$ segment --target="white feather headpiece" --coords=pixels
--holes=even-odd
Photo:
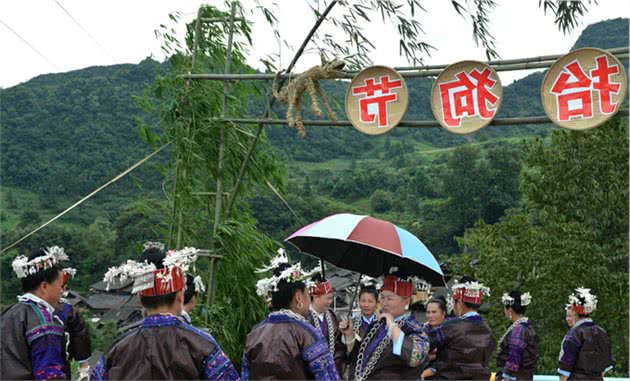
[[[140,284],[139,279],[144,278],[151,278],[142,283],[147,283],[153,279],[153,272],[157,269],[154,264],[146,262],[138,262],[131,260],[127,260],[127,262],[117,267],[110,267],[104,276],[103,280],[106,284],[106,290],[109,291],[110,286],[117,281],[124,282],[128,279],[134,279],[134,292],[141,291],[136,289],[137,287],[136,283]]]
[[[455,282],[451,288],[453,292],[457,291],[463,287],[467,292],[471,291],[471,295],[466,295],[473,297],[477,295],[480,290],[485,296],[490,296],[490,289],[477,281],[467,282],[461,283]]]
[[[143,250],[146,250],[150,248],[156,248],[160,250],[160,251],[164,251],[165,249],[165,244],[160,242],[152,241],[148,241],[143,244]]]
[[[318,267],[310,271],[304,271],[300,262],[298,262],[283,270],[279,275],[272,275],[272,277],[260,279],[256,284],[256,291],[257,295],[265,297],[271,292],[278,291],[278,284],[283,280],[290,282],[304,281],[308,288],[312,287],[314,283],[309,278],[318,271]],[[260,273],[272,271],[276,269],[282,264],[289,264],[288,258],[284,249],[281,248],[277,250],[278,255],[271,260],[268,266],[256,270],[256,273]]]
[[[195,289],[195,292],[201,294],[205,292],[206,288],[200,276],[195,276],[195,277],[193,280],[194,285]]]
[[[165,268],[180,267],[183,271],[187,271],[191,265],[198,259],[198,254],[199,250],[195,248],[191,247],[186,247],[178,251],[172,250],[167,253],[165,258],[163,262]]]
[[[29,261],[27,257],[23,255],[21,255],[15,258],[12,263],[12,267],[18,278],[24,278],[41,270],[46,270],[63,261],[67,261],[70,259],[62,247],[55,246],[44,248],[44,255],[34,258]]]
[[[531,296],[529,292],[521,294],[520,299],[520,305],[522,306],[526,306],[530,304],[532,299]],[[515,299],[507,294],[509,293],[504,293],[502,297],[502,303],[506,306],[512,305],[515,303]]]
[[[595,295],[591,294],[590,289],[584,288],[577,288],[574,293],[569,296],[569,303],[566,308],[570,308],[574,306],[581,306],[586,314],[590,314],[596,310],[598,300]]]
[[[162,278],[162,285],[167,285],[169,281],[172,281],[172,272],[168,271],[161,273],[153,274],[158,269],[155,265],[146,261],[142,262],[127,260],[127,262],[117,267],[111,267],[105,275],[103,281],[107,284],[106,291],[115,281],[124,282],[128,279],[134,279],[132,293],[134,293],[154,287],[154,275]],[[179,267],[185,272],[197,259],[198,248],[187,247],[177,251],[169,251],[166,255],[163,261],[164,269],[170,270],[175,267]]]

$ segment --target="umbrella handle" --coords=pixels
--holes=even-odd
[[[325,271],[325,263],[323,259],[320,259],[320,261],[321,275],[323,280],[326,280]]]
[[[354,294],[351,302],[349,306],[347,317],[347,320],[350,320],[353,306],[360,289],[360,284],[363,273],[360,273],[358,278],[357,281]]]

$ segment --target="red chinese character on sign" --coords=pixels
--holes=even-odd
[[[390,93],[390,89],[400,88],[403,86],[401,80],[392,80],[389,75],[379,76],[380,83],[375,83],[375,78],[369,78],[364,81],[365,85],[352,87],[352,94],[355,95],[365,94],[367,96],[359,100],[360,117],[360,121],[364,123],[373,123],[378,115],[378,127],[388,127],[389,123],[387,104],[396,101],[399,96],[395,93]]]
[[[593,117],[593,104],[592,91],[598,92],[600,103],[600,111],[604,114],[612,114],[615,110],[618,104],[612,102],[611,94],[618,94],[621,84],[610,83],[610,76],[619,73],[619,69],[618,65],[609,66],[607,57],[603,55],[596,57],[596,68],[590,71],[589,75],[587,75],[577,60],[571,62],[563,67],[562,73],[558,76],[551,89],[551,93],[556,95],[557,101],[557,113],[559,121],[567,121],[573,118],[580,118],[587,119]]]
[[[496,114],[496,108],[492,109],[488,109],[488,103],[494,106],[497,102],[499,98],[490,89],[495,85],[496,81],[490,78],[491,71],[488,67],[481,72],[476,69],[468,73],[464,72],[459,72],[454,76],[458,79],[448,82],[444,82],[439,85],[440,93],[442,104],[442,111],[445,124],[450,127],[460,127],[462,117],[469,117],[478,116],[484,119],[491,119]]]

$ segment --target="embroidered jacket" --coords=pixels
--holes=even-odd
[[[239,376],[231,362],[211,335],[186,323],[181,317],[160,314],[146,317],[141,324],[131,329],[113,343],[108,350],[101,358],[92,371],[91,380],[142,380],[159,379],[182,380],[240,380]]]

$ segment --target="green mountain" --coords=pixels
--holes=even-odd
[[[163,69],[163,65],[147,59],[136,65],[117,65],[105,67],[95,67],[59,74],[42,75],[22,84],[1,91],[2,111],[0,168],[4,185],[14,186],[44,195],[49,199],[72,197],[84,194],[149,152],[149,148],[138,137],[137,118],[152,120],[151,116],[141,112],[132,99],[143,91]],[[351,128],[327,127],[309,127],[306,140],[298,137],[295,131],[284,126],[274,126],[267,129],[269,140],[289,160],[319,162],[337,158],[358,159],[374,157],[386,140],[363,135]],[[463,137],[450,134],[441,129],[398,129],[389,136],[394,140],[406,140],[434,147],[451,147],[466,142],[483,141],[489,138],[546,134],[549,130],[548,126],[525,126],[521,127],[490,127],[475,135]],[[540,73],[535,73],[505,88],[505,97],[499,117],[543,114],[539,99]],[[574,47],[588,46],[611,47],[628,45],[628,20],[619,18],[588,26]],[[431,79],[414,79],[408,81],[411,100],[407,119],[431,119],[430,102]],[[326,91],[339,110],[344,98],[345,86],[342,82],[328,82]],[[260,115],[260,107],[253,106],[251,112],[254,117]],[[279,108],[276,113],[282,117],[285,111]],[[305,118],[311,117],[307,110]]]

